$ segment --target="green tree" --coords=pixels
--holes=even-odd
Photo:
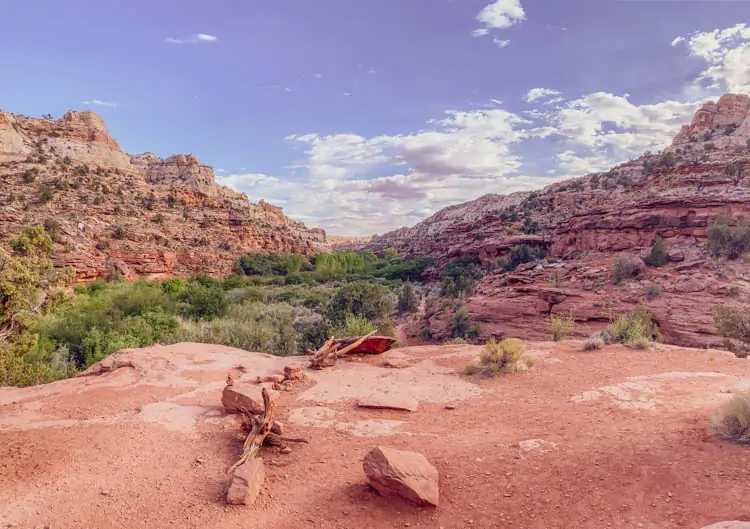
[[[20,235],[10,240],[11,253],[0,247],[0,341],[7,339],[15,332],[26,326],[32,317],[43,314],[55,306],[60,301],[60,295],[53,290],[67,284],[73,279],[73,270],[55,270],[50,257],[53,247],[52,241],[41,225],[26,226]]]
[[[354,282],[340,288],[331,301],[329,311],[329,317],[333,320],[339,322],[345,320],[347,314],[352,314],[370,319],[381,318],[391,313],[393,309],[393,300],[388,289],[380,285],[363,282]]]
[[[398,310],[402,313],[413,313],[418,310],[419,304],[415,291],[411,283],[407,282],[403,286],[398,298]]]

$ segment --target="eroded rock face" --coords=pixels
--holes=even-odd
[[[686,125],[663,154],[646,153],[609,171],[553,184],[537,192],[487,196],[440,211],[412,228],[404,228],[372,239],[368,246],[376,251],[391,246],[407,254],[434,258],[436,266],[425,275],[425,279],[439,279],[442,266],[456,259],[474,260],[486,274],[466,303],[483,339],[490,336],[549,339],[546,321],[551,314],[573,315],[577,336],[584,337],[606,326],[612,317],[645,302],[659,323],[665,341],[686,346],[720,346],[722,340],[712,320],[712,307],[726,302],[730,286],[750,281],[750,267],[740,261],[727,262],[715,259],[708,253],[708,227],[718,215],[750,219],[750,97],[743,94],[728,94],[698,110],[691,124]],[[635,278],[617,286],[612,284],[611,263],[617,253],[639,260],[647,255],[657,236],[663,240],[669,258],[664,268],[643,270]],[[547,252],[549,260],[521,266],[512,273],[502,273],[502,265],[516,245]],[[430,317],[429,328],[434,339],[448,339],[449,312]],[[562,285],[552,273],[563,274]]]
[[[438,477],[438,471],[422,454],[383,447],[379,447],[370,451],[364,458],[363,467],[369,483],[382,494],[388,496],[397,496],[420,505],[428,505],[437,506],[439,502]]]
[[[78,283],[104,279],[114,274],[129,279],[144,277],[157,279],[198,273],[228,275],[237,256],[253,252],[311,254],[329,250],[324,230],[313,230],[285,216],[281,209],[262,200],[253,205],[246,196],[216,183],[212,167],[201,164],[194,155],[175,155],[164,160],[151,153],[132,156],[123,153],[99,116],[92,112],[69,112],[58,120],[29,118],[0,111],[0,243],[16,234],[28,223],[42,223],[48,218],[59,223],[60,232],[53,256],[56,265],[74,267]],[[41,185],[52,190],[52,199],[44,202],[38,198]]]

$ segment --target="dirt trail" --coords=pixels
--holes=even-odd
[[[481,350],[473,345],[412,347],[337,365],[334,369],[313,373],[316,384],[299,392],[282,393],[279,412],[291,434],[310,437],[312,444],[295,446],[291,455],[266,448],[267,480],[259,503],[253,508],[226,506],[227,469],[240,451],[236,418],[225,415],[218,403],[228,370],[241,380],[278,372],[291,360],[203,344],[182,344],[127,352],[110,359],[111,372],[28,389],[0,389],[0,527],[103,528],[360,528],[475,528],[514,527],[527,529],[696,528],[725,519],[750,519],[747,497],[750,470],[748,449],[718,441],[708,434],[708,418],[717,405],[750,384],[749,364],[724,353],[663,346],[649,353],[613,346],[594,353],[581,353],[575,342],[529,344],[529,352],[540,360],[531,373],[484,380],[462,376],[459,370]],[[423,452],[440,471],[441,506],[436,509],[420,509],[381,497],[366,486],[361,464],[363,455],[377,444]],[[407,395],[421,401],[415,413],[356,408],[356,398],[389,392]],[[410,366],[400,369],[380,367],[385,358]]]

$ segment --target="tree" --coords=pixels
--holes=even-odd
[[[46,313],[60,301],[61,297],[54,290],[71,282],[75,273],[70,269],[56,270],[49,258],[53,248],[52,241],[41,225],[25,227],[20,235],[10,240],[11,253],[0,247],[0,343],[28,325],[33,317]]]
[[[419,303],[414,289],[411,283],[408,282],[404,284],[398,298],[398,310],[402,313],[415,313],[418,309]]]

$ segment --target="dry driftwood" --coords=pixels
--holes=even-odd
[[[345,347],[341,348],[341,343],[336,342],[336,338],[332,337],[319,349],[311,353],[310,367],[314,369],[321,369],[327,366],[335,364],[336,360],[340,357],[345,355],[350,351],[355,349],[370,337],[374,335],[376,331],[373,331],[362,337]]]
[[[262,393],[264,405],[264,412],[260,415],[254,414],[245,408],[240,409],[243,415],[243,429],[248,432],[247,437],[244,443],[242,456],[233,464],[229,471],[230,474],[245,462],[258,456],[260,449],[263,445],[284,446],[286,442],[308,443],[308,439],[286,437],[280,434],[281,429],[274,420],[275,404],[268,389],[263,388]]]

